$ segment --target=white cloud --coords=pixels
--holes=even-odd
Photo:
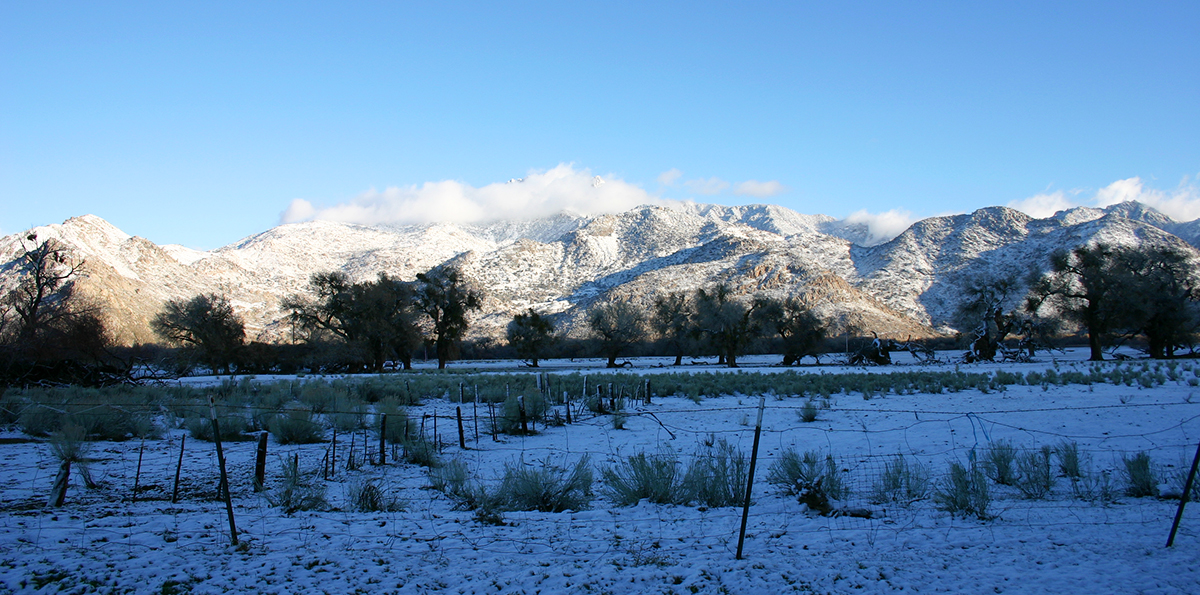
[[[504,219],[523,219],[549,216],[565,210],[586,215],[626,211],[642,204],[662,204],[666,202],[636,186],[615,178],[605,178],[601,184],[596,182],[597,177],[585,169],[578,170],[566,163],[549,170],[529,172],[524,179],[492,184],[477,188],[458,181],[449,180],[405,187],[390,187],[383,191],[370,190],[345,203],[319,209],[307,201],[297,199],[281,214],[281,222],[288,223],[316,219],[366,224],[472,223]]]
[[[720,193],[730,186],[729,182],[716,177],[705,179],[686,180],[685,184],[690,190],[698,194],[707,195],[715,195]]]
[[[676,168],[671,169],[663,172],[657,177],[658,184],[665,186],[674,186],[679,179],[683,175],[682,171]]]
[[[1177,221],[1190,221],[1200,218],[1200,186],[1185,177],[1175,189],[1168,191],[1145,188],[1139,176],[1112,183],[1098,192],[1095,199],[1096,206],[1103,207],[1130,200],[1135,200],[1155,209]]]
[[[1021,200],[1011,202],[1007,205],[1037,218],[1047,217],[1058,211],[1080,206],[1107,207],[1127,201],[1136,201],[1151,207],[1177,221],[1185,222],[1200,218],[1200,188],[1195,181],[1185,177],[1175,189],[1164,191],[1146,187],[1139,176],[1113,182],[1099,190],[1089,199],[1077,201],[1062,191],[1040,194]]]
[[[733,192],[737,195],[747,195],[762,198],[774,196],[785,192],[788,188],[779,182],[774,180],[764,182],[760,182],[756,180],[748,180],[735,185]]]
[[[866,225],[869,231],[869,237],[863,242],[863,246],[870,246],[886,242],[894,238],[911,226],[914,221],[911,212],[898,209],[894,209],[879,213],[871,213],[865,210],[861,210],[851,214],[842,221],[847,224],[859,224]]]
[[[1007,206],[1038,219],[1049,217],[1061,210],[1065,210],[1078,206],[1061,191],[1039,194],[1025,199],[1009,202]]]

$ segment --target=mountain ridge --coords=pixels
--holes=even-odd
[[[286,315],[278,309],[280,298],[305,291],[311,273],[340,269],[356,281],[373,278],[381,272],[405,280],[441,264],[460,266],[488,295],[472,331],[473,336],[499,338],[512,315],[529,307],[553,315],[567,336],[583,336],[587,309],[604,300],[627,299],[647,309],[662,291],[686,291],[724,282],[738,295],[803,296],[836,334],[849,330],[895,336],[928,336],[951,331],[961,280],[969,275],[1005,273],[1019,263],[1045,268],[1050,252],[1095,240],[1117,244],[1166,243],[1196,253],[1200,221],[1178,222],[1141,203],[1123,203],[1102,209],[1078,207],[1039,220],[1009,207],[985,207],[971,213],[925,218],[886,242],[870,243],[870,229],[822,215],[805,215],[777,205],[724,206],[720,205],[643,206],[621,213],[587,216],[563,213],[545,218],[469,225],[441,224],[371,226],[325,221],[284,224],[205,253],[174,245],[161,246],[126,233],[96,215],[85,215],[0,238],[0,287],[11,288],[23,238],[30,233],[62,240],[85,262],[81,291],[103,305],[116,339],[123,343],[154,342],[149,322],[166,301],[211,291],[230,295],[253,340],[282,341],[287,337]]]

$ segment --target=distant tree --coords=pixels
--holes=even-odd
[[[966,361],[994,361],[997,354],[1004,350],[1004,341],[1010,337],[1020,337],[1016,350],[1005,352],[1009,356],[1027,359],[1033,356],[1038,344],[1049,345],[1049,336],[1057,327],[1052,320],[1042,318],[1021,310],[1020,302],[1028,284],[1037,285],[1037,278],[1023,282],[1019,269],[1011,268],[1003,271],[980,273],[962,278],[958,285],[963,298],[957,309],[956,322],[969,338]]]
[[[39,241],[37,233],[30,233],[21,241],[22,251],[14,265],[15,286],[0,298],[0,383],[18,385],[45,381],[95,385],[122,381],[128,378],[128,367],[120,370],[120,363],[110,351],[111,339],[97,307],[89,303],[77,290],[76,281],[81,277],[83,263],[75,258],[68,247],[53,237]]]
[[[817,316],[812,313],[811,309],[794,296],[784,300],[762,299],[757,301],[756,314],[764,328],[769,329],[781,337],[783,344],[783,365],[788,366],[796,364],[805,356],[817,356],[819,348],[826,335],[826,327]]]
[[[18,341],[27,344],[31,343],[47,330],[81,314],[75,299],[75,281],[79,274],[82,263],[73,258],[68,247],[52,237],[39,242],[36,233],[29,233],[22,243],[23,252],[18,261],[18,274],[20,279],[16,287],[7,294],[4,300],[10,313],[15,315],[13,327]]]
[[[1090,361],[1103,361],[1103,337],[1117,325],[1124,314],[1119,307],[1119,277],[1114,270],[1113,248],[1105,244],[1082,245],[1070,251],[1060,250],[1052,254],[1050,270],[1032,284],[1026,303],[1026,311],[1035,314],[1048,305],[1065,317],[1081,325],[1088,334]]]
[[[600,342],[599,353],[607,358],[607,368],[618,368],[616,360],[620,355],[645,338],[645,320],[641,310],[627,301],[618,301],[594,306],[588,314],[587,321],[592,333],[598,337]]]
[[[764,316],[756,315],[756,311],[767,306],[769,302],[762,300],[738,300],[727,285],[719,285],[714,288],[697,290],[694,301],[694,318],[696,328],[718,354],[726,365],[732,368],[737,367],[737,358],[747,350],[749,346],[762,336],[764,328]]]
[[[692,334],[691,305],[685,293],[678,292],[672,292],[656,298],[652,308],[651,327],[675,357],[674,366],[682,365],[682,358],[689,345],[689,339]]]
[[[550,320],[530,308],[526,312],[515,315],[507,328],[507,340],[515,349],[520,357],[528,359],[531,367],[538,367],[538,361],[546,351],[555,341],[553,324]]]
[[[283,301],[282,308],[291,312],[292,319],[309,331],[324,331],[343,341],[350,349],[352,356],[367,362],[369,368],[377,372],[382,371],[387,361],[392,358],[401,361],[405,369],[411,369],[411,354],[421,342],[421,333],[417,323],[416,296],[412,284],[399,281],[382,272],[375,281],[351,283],[345,273],[335,271],[314,274],[310,279],[309,287],[316,299],[293,295]]]
[[[1141,334],[1145,336],[1150,356],[1157,359],[1172,357],[1179,346],[1190,345],[1200,323],[1197,301],[1200,297],[1200,289],[1194,259],[1179,249],[1160,246],[1145,246],[1137,248],[1125,247],[1114,249],[1112,270],[1116,280],[1114,291],[1119,310],[1124,314],[1115,322],[1129,334]]]
[[[417,307],[429,317],[437,356],[439,369],[444,369],[447,363],[456,356],[459,343],[469,327],[469,313],[482,308],[483,294],[477,289],[455,268],[438,268],[416,276],[418,282],[416,297]]]
[[[188,300],[172,299],[165,304],[164,309],[155,316],[151,323],[152,328],[162,337],[172,344],[189,346],[199,351],[202,358],[216,374],[229,373],[245,338],[244,323],[234,311],[231,304],[226,296],[217,294],[200,294]]]

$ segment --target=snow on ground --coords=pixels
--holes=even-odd
[[[742,509],[648,504],[616,508],[600,493],[587,510],[559,513],[505,512],[503,526],[485,525],[432,488],[423,468],[391,462],[352,472],[344,468],[350,440],[338,437],[340,465],[326,486],[335,511],[284,513],[251,489],[254,442],[225,444],[241,546],[231,547],[224,505],[216,499],[217,468],[214,444],[188,438],[184,452],[180,502],[169,501],[183,430],[145,443],[138,502],[130,499],[141,443],[95,443],[91,471],[103,487],[86,490],[75,477],[63,509],[44,507],[56,468],[43,441],[0,444],[0,592],[271,593],[788,593],[1200,593],[1200,504],[1186,510],[1174,548],[1164,547],[1179,501],[1121,496],[1111,503],[1074,498],[1070,481],[1059,476],[1049,497],[1030,501],[1010,487],[992,485],[992,520],[952,517],[927,499],[908,504],[873,505],[866,498],[886,462],[899,452],[942,476],[951,460],[965,462],[995,440],[1008,439],[1022,449],[1076,442],[1090,477],[1120,484],[1121,457],[1146,451],[1164,480],[1187,469],[1200,437],[1200,399],[1184,377],[1153,388],[1130,386],[1009,386],[1005,391],[873,396],[839,393],[811,424],[799,420],[800,399],[768,397],[742,561],[735,558]],[[685,460],[704,440],[725,439],[750,452],[759,397],[737,395],[700,400],[661,396],[648,405],[631,405],[623,429],[615,429],[610,416],[589,417],[561,427],[537,427],[537,436],[492,438],[483,420],[476,436],[473,404],[463,404],[468,450],[459,450],[453,416],[459,404],[432,398],[413,411],[438,415],[444,459],[459,458],[491,480],[507,465],[573,462],[586,453],[597,470],[635,452],[673,450]],[[833,454],[853,490],[845,504],[873,509],[873,519],[818,516],[765,480],[769,467],[788,447]],[[369,476],[404,501],[404,511],[362,514],[343,510],[348,486]],[[296,454],[305,470],[318,468],[329,444],[281,446],[271,442],[268,484],[277,483],[282,460]],[[1043,370],[1055,364],[1048,357],[1038,364],[963,366],[962,371]],[[1061,370],[1084,365],[1076,352],[1058,358]],[[825,367],[808,371],[830,373],[862,369]],[[660,362],[639,360],[639,373]],[[567,370],[563,362],[551,362],[550,369]]]

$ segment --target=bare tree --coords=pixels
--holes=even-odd
[[[36,233],[30,233],[22,242],[23,253],[19,261],[19,272],[21,279],[17,287],[5,296],[5,301],[15,315],[17,341],[29,344],[47,329],[66,319],[78,316],[82,313],[72,306],[75,289],[74,281],[79,275],[82,262],[72,257],[69,248],[52,237],[39,242]]]

